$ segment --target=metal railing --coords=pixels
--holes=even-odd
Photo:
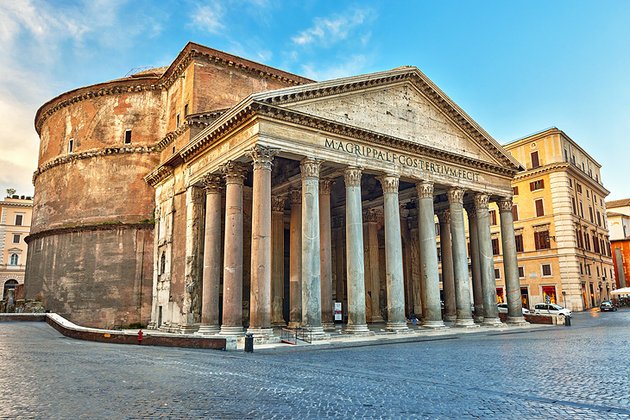
[[[310,330],[302,328],[282,328],[281,335],[281,342],[289,344],[296,345],[298,340],[300,340],[308,343],[312,343],[313,339],[312,333]]]

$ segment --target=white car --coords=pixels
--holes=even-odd
[[[508,313],[508,307],[507,303],[498,303],[497,305],[499,314],[500,313]],[[526,308],[522,307],[522,313],[523,315],[528,314],[531,312]]]
[[[540,303],[535,305],[534,314],[540,314],[544,315],[551,314],[558,315],[571,316],[571,311],[557,304],[552,304]]]

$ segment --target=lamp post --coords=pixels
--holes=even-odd
[[[565,309],[566,307],[566,291],[563,290],[562,292],[563,298],[563,302]]]

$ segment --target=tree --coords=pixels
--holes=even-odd
[[[16,189],[12,188],[8,188],[7,190],[6,188],[7,196],[8,197],[10,197],[16,193]]]

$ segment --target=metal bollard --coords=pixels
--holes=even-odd
[[[569,316],[565,316],[565,320],[564,325],[567,326],[571,326],[571,317]]]
[[[254,335],[251,333],[246,333],[245,340],[245,344],[244,351],[247,352],[253,352],[254,340]]]

